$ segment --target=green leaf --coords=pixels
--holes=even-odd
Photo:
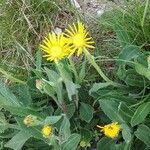
[[[131,150],[132,142],[132,141],[128,143],[125,143],[125,142],[118,144],[116,144],[116,150]]]
[[[5,105],[1,105],[0,103],[0,107],[4,108],[5,109],[15,115],[17,115],[23,117],[30,115],[30,114],[38,117],[43,119],[45,116],[43,113],[38,113],[38,112],[34,110],[29,108],[19,107],[14,107]]]
[[[141,64],[136,62],[135,64],[135,68],[136,72],[143,76],[144,76],[148,79],[150,80],[150,69],[146,68],[145,66]]]
[[[102,99],[104,100],[99,100],[100,106],[103,111],[112,121],[117,122],[124,122],[123,118],[122,118],[118,112],[118,103],[114,101],[110,100]]]
[[[70,124],[69,120],[65,115],[64,118],[62,122],[60,127],[59,134],[62,138],[64,140],[68,139],[71,133],[70,130]]]
[[[80,79],[79,83],[81,83],[85,77],[86,73],[86,60],[84,60],[81,66],[79,74],[79,81]]]
[[[3,113],[1,111],[0,113],[0,133],[2,133],[8,128],[6,126],[7,122]]]
[[[94,83],[92,87],[89,91],[89,94],[94,93],[92,92],[97,92],[98,90],[109,86],[110,85],[112,85],[110,83],[106,82],[104,83]]]
[[[62,144],[62,150],[76,150],[81,138],[82,137],[78,134],[75,133],[71,135],[66,142]]]
[[[130,40],[130,36],[129,36],[127,31],[122,27],[123,26],[117,23],[115,23],[113,27],[113,28],[116,33],[118,39],[120,43],[123,47],[130,44],[131,43]]]
[[[3,113],[1,111],[0,113],[0,124],[6,124],[7,122]]]
[[[132,86],[133,86],[137,87],[135,86],[140,87],[144,87],[145,86],[144,83],[145,85],[143,77],[139,75],[136,71],[132,69],[128,69],[126,72],[126,78],[123,80],[125,81],[127,85]]]
[[[44,92],[50,96],[50,97],[54,98],[56,93],[56,89],[54,88],[52,84],[54,83],[51,83],[51,82],[44,79],[42,81],[44,86],[43,87],[43,92]],[[59,100],[60,98],[61,97],[63,97],[59,95]],[[58,91],[57,90],[57,92],[58,92]]]
[[[140,47],[133,45],[127,45],[127,46],[123,48],[123,49],[119,55],[119,60],[116,62],[120,65],[125,65],[126,63],[134,58],[137,58],[140,53]]]
[[[42,60],[42,51],[40,50],[38,50],[36,54],[36,69],[40,71],[41,70]]]
[[[150,150],[150,147],[148,147],[143,150]]]
[[[67,107],[67,111],[66,114],[69,119],[74,115],[75,111],[75,106],[72,102],[72,104],[69,104],[65,107]]]
[[[21,131],[15,135],[9,142],[5,144],[5,147],[8,147],[15,150],[20,150],[25,143],[31,136],[31,134],[28,134],[30,133],[23,131]]]
[[[79,109],[80,113],[80,119],[81,119],[89,123],[93,117],[94,110],[93,107],[90,106],[90,105],[83,103],[81,103],[80,110]]]
[[[62,80],[61,76],[54,71],[49,69],[45,67],[45,70],[47,74],[49,81],[48,82],[55,90],[57,94],[58,100],[61,101],[62,101],[63,98],[62,93],[63,86],[62,85]]]
[[[133,115],[134,114],[132,110],[123,102],[122,101],[119,105],[118,110],[119,114],[126,122],[130,122]]]
[[[54,146],[53,147],[53,150],[60,150],[60,148],[57,138],[56,140],[56,136],[52,135],[50,138],[49,146],[50,145]],[[51,149],[50,147],[49,149]]]
[[[15,93],[18,97],[19,101],[22,102],[23,106],[29,106],[31,104],[32,100],[29,90],[29,87],[26,85],[21,85],[23,84],[19,85],[18,85],[14,87]]]
[[[15,96],[6,86],[6,85],[3,84],[5,83],[0,82],[0,106],[2,104],[6,105],[15,106],[20,106],[20,104],[18,100]]]
[[[93,133],[91,131],[84,128],[82,128],[80,132],[82,141],[87,142],[85,143],[90,143],[91,139],[92,141]]]
[[[134,133],[136,137],[142,141],[148,146],[150,146],[150,128],[148,126],[144,125],[140,125],[135,133]]]
[[[131,120],[131,125],[134,126],[139,124],[143,122],[148,114],[149,114],[150,110],[150,102],[145,102],[147,103],[144,103],[138,107],[133,116]]]
[[[49,139],[43,137],[43,135],[41,133],[41,127],[28,127],[23,123],[23,119],[19,117],[17,117],[15,118],[22,131],[24,131],[28,133],[33,137],[37,139],[43,140],[45,142],[49,144],[50,144],[49,141],[50,143]]]
[[[67,65],[63,64],[60,62],[58,63],[56,63],[58,69],[65,84],[68,95],[69,100],[71,101],[72,100],[72,96],[77,94],[78,92],[78,90],[77,89],[81,87],[77,84],[73,83],[71,74],[70,73],[68,70]]]
[[[13,76],[11,72],[6,71],[0,67],[0,73],[2,73],[5,77],[13,82],[22,83],[20,84],[25,84],[25,82]]]
[[[100,150],[102,149],[103,150],[115,150],[116,149],[115,146],[115,141],[112,139],[106,137],[102,137],[104,138],[101,138],[99,142],[97,144],[97,148],[95,149]]]
[[[78,90],[76,89],[80,88],[80,86],[76,84],[71,81],[66,79],[64,82],[65,82],[66,87],[68,95],[70,102],[72,100],[72,96],[77,94],[78,92]]]
[[[60,120],[62,116],[50,116],[46,117],[46,118],[43,123],[44,124],[54,124]]]
[[[129,143],[132,139],[131,131],[128,125],[126,124],[121,124],[122,132],[123,139],[124,139],[126,143]]]

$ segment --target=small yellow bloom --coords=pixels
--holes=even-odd
[[[82,53],[84,48],[96,48],[93,45],[94,41],[93,41],[91,36],[90,38],[88,33],[89,32],[87,32],[85,27],[83,23],[82,25],[82,23],[78,21],[77,25],[76,26],[73,22],[73,25],[68,27],[70,28],[65,30],[65,34],[64,35],[68,38],[68,42],[71,44],[71,50],[70,55],[74,54],[76,51],[77,49],[77,54],[78,56]]]
[[[52,134],[53,130],[52,126],[46,125],[42,128],[42,131],[43,137],[47,138]]]
[[[112,123],[104,126],[104,127],[97,125],[97,127],[101,129],[101,133],[102,132],[108,137],[112,138],[116,138],[118,135],[121,128],[119,124],[118,126],[118,122],[114,122],[116,123]]]
[[[35,116],[29,115],[25,117],[23,121],[25,125],[30,126],[32,126],[34,124]]]
[[[50,35],[43,40],[43,44],[40,45],[40,47],[45,53],[44,57],[47,57],[47,60],[53,61],[57,61],[64,58],[65,57],[69,54],[70,49],[68,45],[66,43],[66,39],[63,35],[63,34],[56,35],[53,31]]]

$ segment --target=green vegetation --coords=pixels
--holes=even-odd
[[[29,150],[37,150],[41,149],[46,150],[50,149],[59,150],[84,150],[88,149],[107,150],[148,150],[150,146],[150,63],[150,4],[149,0],[134,0],[115,7],[111,10],[104,13],[101,17],[97,19],[97,35],[93,29],[87,27],[95,42],[95,50],[82,49],[83,54],[77,57],[76,53],[69,58],[67,57],[58,61],[51,62],[43,58],[43,53],[39,47],[45,36],[57,27],[65,30],[70,22],[76,22],[77,19],[83,20],[82,15],[74,9],[68,1],[60,1],[30,0],[26,1],[22,0],[7,1],[1,0],[0,3],[3,7],[0,10],[0,41],[1,45],[0,58],[1,62],[0,67],[0,74],[2,77],[0,83],[0,149],[5,150],[11,149],[18,150],[22,149]],[[87,24],[91,27],[93,22]],[[81,39],[80,45],[84,44]],[[69,46],[74,44],[72,42]]]

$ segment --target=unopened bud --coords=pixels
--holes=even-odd
[[[86,147],[90,147],[91,146],[90,143],[83,140],[80,142],[80,147],[84,147],[82,148]]]
[[[36,116],[30,115],[29,115],[25,117],[23,121],[23,123],[27,126],[32,126],[36,125],[38,121]]]
[[[42,80],[37,79],[36,82],[36,88],[40,90],[42,90],[43,86],[43,84]]]

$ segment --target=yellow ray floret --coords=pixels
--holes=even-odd
[[[82,25],[82,23],[78,21],[77,25],[74,24],[74,22],[72,26],[69,26],[69,28],[65,30],[65,34],[64,34],[68,39],[68,41],[71,45],[71,55],[75,53],[77,50],[77,54],[78,56],[83,52],[84,48],[94,48],[93,43],[95,42],[92,39],[92,37],[89,37],[89,35],[84,25],[83,23]]]
[[[119,124],[117,123],[119,122],[114,122],[116,123],[112,123],[104,126],[104,127],[97,125],[97,127],[101,129],[101,133],[102,131],[105,135],[106,136],[112,138],[116,138],[118,135],[121,128]]]
[[[43,137],[47,138],[50,137],[53,131],[53,130],[52,126],[48,125],[45,125],[42,129],[42,131]]]
[[[47,60],[53,61],[57,61],[64,58],[65,57],[69,54],[70,49],[68,45],[66,43],[66,39],[63,35],[63,34],[56,35],[53,31],[50,35],[49,33],[49,36],[44,39],[42,45],[41,43],[40,47],[44,52],[44,54],[45,52],[44,57],[47,57]]]

